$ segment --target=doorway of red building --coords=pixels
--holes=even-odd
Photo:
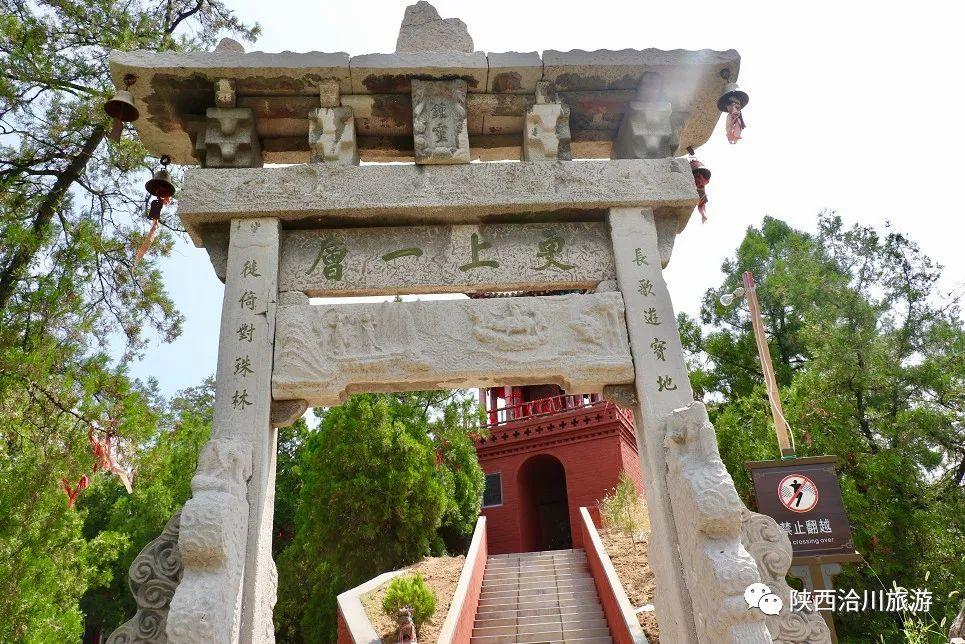
[[[520,495],[520,524],[522,535],[523,551],[540,551],[572,548],[573,541],[570,521],[565,468],[557,458],[548,454],[538,454],[525,461],[519,469],[518,480]]]

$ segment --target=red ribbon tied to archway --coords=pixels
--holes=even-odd
[[[727,108],[728,113],[726,125],[726,133],[729,143],[736,144],[742,137],[742,130],[746,127],[741,110],[741,103],[737,98],[732,98],[728,101]]]

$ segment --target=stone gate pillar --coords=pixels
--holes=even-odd
[[[652,209],[612,208],[609,215],[617,280],[625,302],[627,327],[636,375],[635,385],[637,404],[634,412],[640,458],[652,527],[649,558],[659,589],[655,599],[661,639],[670,642],[704,642],[718,644],[762,644],[772,642],[760,611],[747,611],[742,592],[750,584],[761,580],[755,561],[741,544],[741,503],[731,479],[719,457],[715,435],[702,404],[694,401],[668,288],[663,279],[658,240],[658,223]]]
[[[185,572],[171,604],[167,625],[168,639],[178,643],[274,642],[271,612],[275,601],[276,575],[271,553],[276,434],[270,423],[271,385],[280,226],[274,217],[231,220],[218,358],[215,408],[211,439],[201,453],[197,472],[191,483],[193,495],[182,511],[179,544]]]

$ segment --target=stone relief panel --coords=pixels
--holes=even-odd
[[[790,587],[785,580],[792,562],[792,546],[786,533],[771,517],[750,511],[746,507],[741,509],[741,539],[746,550],[754,557],[761,575],[761,581],[768,585],[772,591],[782,599],[785,609],[778,615],[764,617],[774,642],[780,644],[830,644],[831,638],[829,629],[823,618],[815,612],[809,613],[791,611]]]
[[[417,164],[445,164],[468,163],[470,159],[466,104],[467,84],[465,80],[432,81],[412,79],[411,86],[415,159]]]
[[[529,290],[560,290],[593,289],[602,281],[615,279],[609,232],[602,221],[544,224],[508,224],[288,231],[283,234],[279,279],[280,291],[303,291],[312,296],[340,296]]]
[[[279,307],[272,391],[276,399],[304,398],[312,406],[336,406],[352,393],[523,384],[555,383],[572,392],[600,392],[605,385],[631,383],[634,377],[625,325],[622,296],[617,292],[588,295],[498,298],[493,299],[319,306],[303,305]]]

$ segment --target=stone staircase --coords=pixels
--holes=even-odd
[[[599,644],[612,642],[609,630],[583,550],[576,549],[489,556],[487,560],[480,600],[470,644],[535,643],[562,643]]]

